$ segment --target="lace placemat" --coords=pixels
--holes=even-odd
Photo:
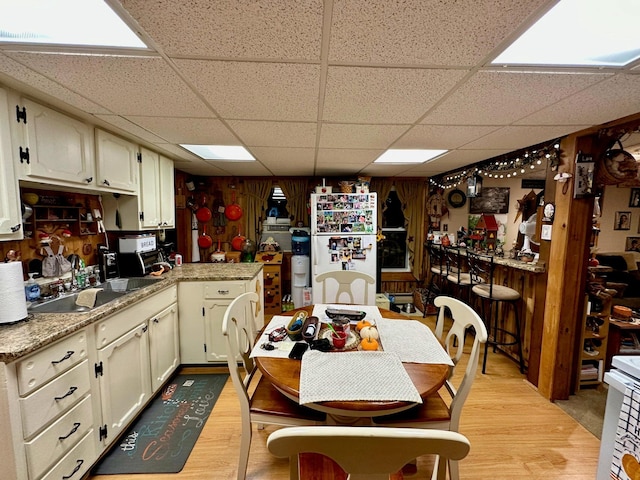
[[[444,364],[453,366],[453,362],[433,333],[427,326],[416,320],[401,320],[381,319],[377,324],[380,337],[385,352],[397,354],[402,362],[434,364]]]
[[[365,352],[361,351],[328,353],[313,350],[308,352],[302,357],[300,380],[300,394],[299,403],[303,404],[326,401],[404,401],[422,403],[420,396],[397,355],[385,352]]]

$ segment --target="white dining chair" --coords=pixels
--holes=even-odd
[[[227,361],[231,378],[240,403],[242,433],[237,476],[238,480],[245,480],[251,442],[253,424],[272,424],[284,426],[301,425],[321,425],[325,423],[326,415],[308,408],[300,406],[287,398],[280,392],[276,390],[270,382],[260,375],[255,363],[250,356],[256,336],[254,314],[255,306],[260,300],[256,292],[248,292],[239,296],[227,307],[222,324],[222,333],[225,338],[227,350]]]
[[[458,432],[462,409],[471,389],[478,366],[478,362],[482,346],[487,340],[487,330],[480,316],[467,304],[457,299],[446,296],[439,296],[434,299],[434,303],[439,310],[436,326],[435,335],[442,341],[454,364],[449,376],[444,385],[440,390],[424,399],[422,404],[405,411],[393,415],[374,417],[372,423],[383,426],[421,428],[424,429],[440,429]],[[460,381],[456,381],[455,368],[459,363],[464,353],[465,341],[465,335],[471,327],[475,333],[464,375]],[[456,480],[460,477],[457,463],[453,460],[450,464],[450,475],[452,480]],[[444,336],[444,327],[447,311],[454,321],[448,332]],[[448,397],[448,403],[443,397],[441,392]]]
[[[322,291],[322,303],[349,303],[353,304],[358,303],[369,305],[369,285],[375,285],[376,279],[372,276],[362,272],[351,270],[338,270],[320,274],[316,276],[317,283],[321,285]],[[355,291],[363,292],[364,302],[356,302],[354,294]],[[336,292],[335,295],[329,298],[328,292]]]
[[[289,457],[291,464],[298,468],[291,467],[291,480],[307,478],[304,463],[304,454],[311,453],[324,455],[335,461],[349,475],[348,480],[387,480],[413,459],[423,455],[437,455],[431,480],[446,480],[447,460],[460,460],[468,454],[470,447],[468,439],[460,433],[438,430],[428,430],[376,427],[334,426],[323,426],[319,427],[293,427],[276,431],[268,437],[267,446],[270,452],[277,457]],[[314,478],[322,478],[319,472],[314,472]]]

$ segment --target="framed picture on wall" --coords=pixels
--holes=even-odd
[[[640,237],[628,237],[627,236],[626,241],[625,251],[631,251],[640,252]]]
[[[640,188],[631,188],[630,198],[629,203],[629,207],[635,207],[640,208]]]
[[[469,214],[507,214],[509,210],[509,195],[510,189],[507,187],[484,187],[482,190],[482,195],[478,197],[474,197],[470,198],[470,203]]]
[[[617,211],[615,214],[614,230],[630,230],[631,220],[631,211]]]

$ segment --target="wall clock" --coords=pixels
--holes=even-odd
[[[549,222],[553,222],[553,220],[555,213],[555,206],[553,203],[549,202],[544,205],[543,212],[543,221]]]

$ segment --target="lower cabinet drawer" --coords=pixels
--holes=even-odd
[[[94,435],[94,431],[92,428],[78,444],[53,467],[41,480],[80,480],[83,476],[91,467],[97,458]]]
[[[63,455],[76,445],[88,430],[92,428],[93,422],[91,396],[87,396],[77,405],[31,441],[25,443],[26,456],[30,478],[37,478],[60,459]]]
[[[228,282],[207,282],[204,287],[203,295],[205,299],[224,299],[226,298],[233,299],[245,292],[245,282],[237,281],[230,281]]]
[[[78,365],[25,398],[20,400],[24,438],[27,439],[51,421],[60,416],[89,392],[90,388],[90,379],[87,359]]]

